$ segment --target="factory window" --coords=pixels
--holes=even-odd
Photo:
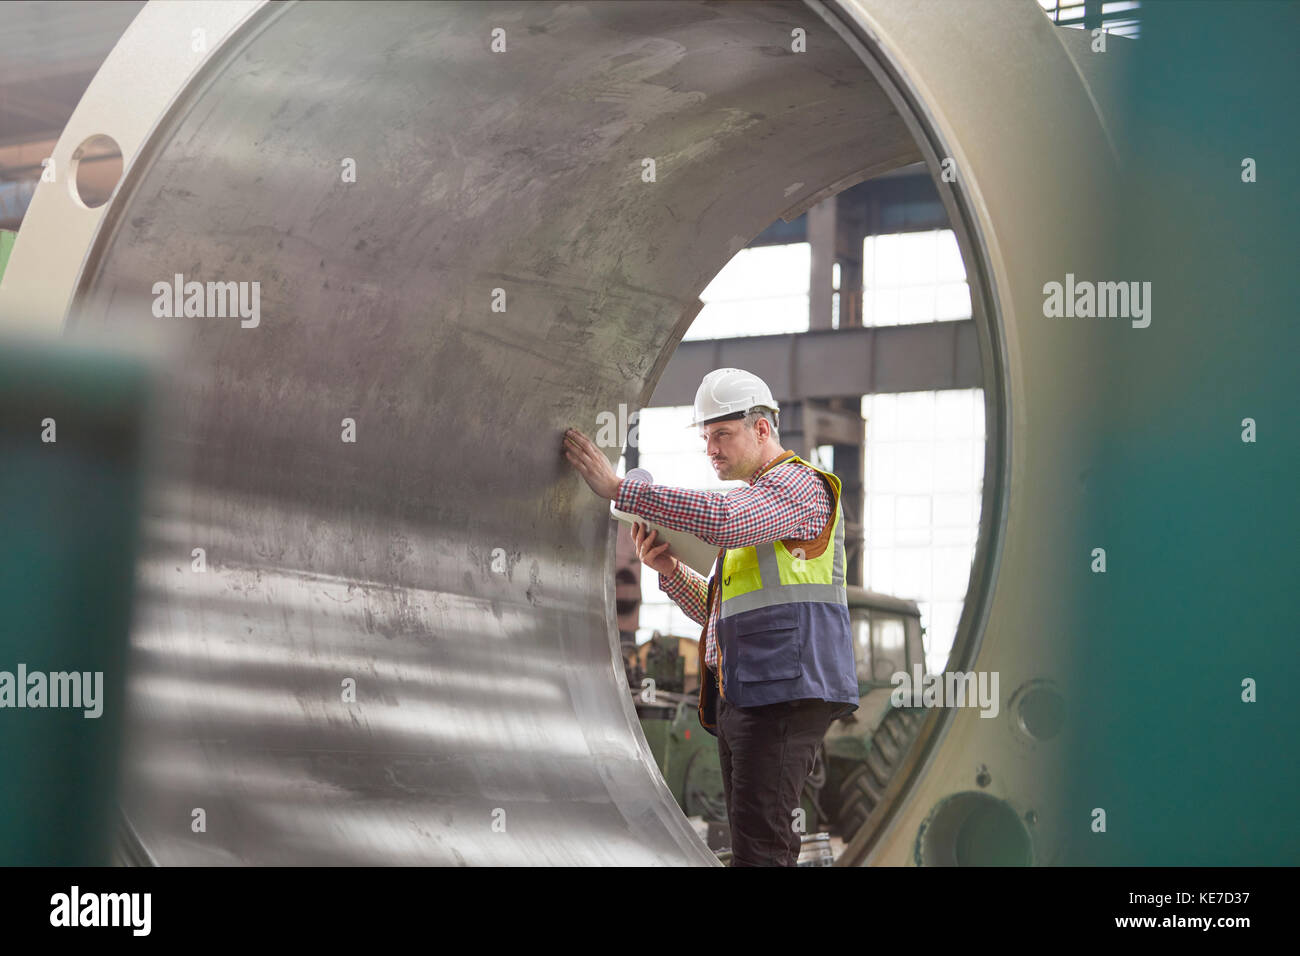
[[[971,318],[970,294],[964,267],[954,231],[944,230],[867,236],[863,245],[863,325],[884,326]]]
[[[924,627],[927,669],[940,672],[945,666],[962,610],[978,535],[984,465],[984,398],[982,389],[870,394],[861,400],[866,426],[866,499],[864,511],[864,584],[872,590],[917,601]]]
[[[1108,33],[1135,38],[1140,35],[1140,0],[1065,0],[1037,0],[1040,6],[1048,17],[1059,26],[1086,29],[1093,29],[1099,26]]]
[[[809,322],[810,245],[805,242],[743,249],[732,258],[700,295],[703,306],[683,340],[723,338],[808,331]]]

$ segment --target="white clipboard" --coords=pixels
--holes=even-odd
[[[640,523],[657,532],[656,543],[669,542],[669,551],[682,562],[699,573],[706,579],[710,578],[719,549],[690,533],[666,528],[642,517],[620,511],[611,504],[611,514],[619,520],[629,525]]]

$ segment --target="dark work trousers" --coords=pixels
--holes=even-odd
[[[718,700],[717,722],[719,755],[731,835],[732,866],[796,866],[801,844],[793,811],[799,806],[803,785],[814,766],[816,753],[831,722],[833,703],[819,699],[804,699],[754,707],[734,707],[723,698]]]

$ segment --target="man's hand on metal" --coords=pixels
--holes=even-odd
[[[661,544],[657,544],[657,531],[649,529],[639,521],[632,524],[632,534],[639,559],[649,567],[666,577],[675,573],[678,560],[668,549],[670,544],[666,541]]]
[[[603,452],[583,433],[577,429],[569,428],[564,434],[564,454],[579,472],[596,494],[611,501],[617,498],[620,480]]]

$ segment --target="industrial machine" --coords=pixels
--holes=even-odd
[[[851,185],[923,162],[933,179],[966,263],[980,367],[953,370],[985,390],[987,431],[979,536],[950,666],[1000,673],[1009,699],[998,721],[959,709],[933,713],[894,780],[879,841],[850,848],[839,863],[969,860],[970,800],[994,806],[1035,862],[1057,860],[1078,824],[1063,808],[1063,737],[1030,734],[1019,707],[1069,675],[1073,620],[1061,595],[1079,560],[1066,546],[1088,499],[1075,493],[1091,462],[1086,430],[1107,341],[1043,319],[1043,277],[1105,275],[1106,243],[1097,243],[1116,172],[1105,105],[1122,52],[1094,55],[1083,31],[1058,30],[1031,1],[989,5],[974,17],[904,0],[726,4],[230,3],[146,4],[101,66],[49,155],[53,177],[37,184],[0,286],[0,323],[51,337],[87,332],[164,347],[172,357],[142,513],[126,689],[112,709],[124,722],[118,803],[138,859],[161,865],[718,865],[688,826],[663,779],[650,771],[612,653],[608,514],[559,457],[559,435],[605,409],[646,404],[700,305],[699,294],[734,255],[779,218],[788,224]],[[106,138],[115,143],[124,167],[106,202],[82,190],[79,163]],[[836,738],[817,803],[829,817],[851,777],[836,778]],[[712,792],[704,762],[680,767],[688,809]],[[888,370],[894,332],[873,337],[872,366]],[[870,693],[850,736],[877,733]],[[818,353],[809,350],[790,369],[813,377]],[[839,348],[829,329],[807,342]]]

